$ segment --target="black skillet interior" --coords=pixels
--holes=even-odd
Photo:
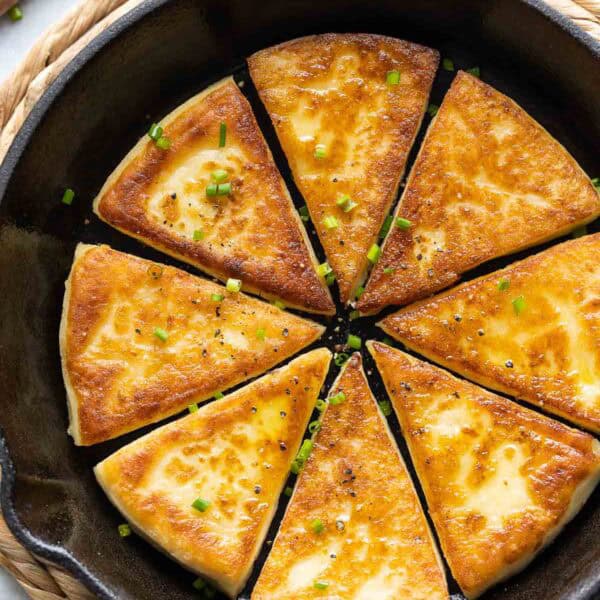
[[[94,481],[91,466],[141,432],[92,448],[76,448],[66,434],[67,417],[57,341],[64,282],[77,241],[106,243],[121,250],[188,268],[109,228],[92,215],[91,201],[114,166],[154,120],[225,74],[233,73],[249,97],[298,206],[303,203],[292,182],[281,151],[244,66],[244,57],[256,50],[296,36],[327,31],[358,31],[383,33],[433,46],[463,69],[480,65],[482,78],[515,99],[567,147],[591,176],[600,175],[598,140],[600,136],[600,47],[538,3],[514,0],[481,2],[329,0],[325,2],[266,0],[149,0],[101,35],[66,70],[37,106],[0,171],[0,194],[5,190],[0,211],[0,413],[4,439],[2,505],[8,522],[21,541],[40,554],[72,570],[103,598],[169,599],[193,598],[192,577],[135,536],[120,540],[116,525],[122,521]],[[519,575],[485,595],[486,599],[588,599],[600,596],[600,495],[597,491],[556,542]],[[331,319],[324,342],[332,348],[351,330],[365,338],[382,338],[373,318],[348,322],[346,309],[339,307],[340,322]],[[439,104],[454,74],[439,70],[431,100]],[[369,356],[364,356],[374,393],[380,399],[386,396]],[[248,595],[270,546],[266,543],[244,595]],[[59,202],[66,186],[78,194],[71,208]],[[396,420],[391,416],[392,428],[409,466],[408,456]],[[510,257],[489,264],[472,275],[497,268],[515,259]],[[272,540],[284,507],[281,506],[267,539]],[[313,231],[312,240],[321,258],[322,252]],[[460,598],[455,582],[450,589]]]

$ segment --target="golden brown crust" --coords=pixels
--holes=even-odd
[[[448,598],[444,573],[424,515],[406,468],[369,388],[358,352],[350,359],[329,395],[343,391],[347,398],[342,404],[330,405],[322,418],[322,426],[314,441],[313,451],[300,476],[275,542],[252,594],[252,600],[308,600],[316,597],[421,600],[440,600]],[[314,519],[320,519],[326,529],[317,535],[309,526]],[[314,586],[315,581],[328,583],[325,591],[317,591]]]
[[[277,506],[279,496],[328,369],[331,353],[322,347],[305,355],[224,398],[202,407],[196,412],[158,429],[128,445],[106,459],[95,468],[97,479],[110,498],[134,528],[159,548],[189,569],[210,579],[232,597],[236,596],[246,581]],[[204,513],[194,509],[191,504],[199,497],[212,503]]]
[[[528,401],[596,432],[600,431],[600,280],[600,234],[594,234],[560,244],[501,270],[462,285],[449,291],[405,308],[385,318],[380,325],[388,334],[429,358],[479,383]],[[512,301],[522,296],[525,303],[523,311],[517,316]],[[509,287],[504,292],[498,289],[499,280],[507,280]]]
[[[222,287],[179,270],[115,251],[106,246],[85,246],[79,245],[67,285],[61,330],[61,355],[71,413],[71,432],[77,444],[88,445],[103,441],[161,419],[267,370],[320,337],[323,327],[240,293],[231,295]],[[168,339],[162,342],[154,333],[157,326],[167,331]],[[215,303],[212,294],[222,295],[225,299]],[[265,329],[264,341],[257,336],[258,329]]]
[[[245,289],[272,299],[281,299],[287,305],[318,313],[333,314],[335,309],[329,291],[315,270],[316,260],[287,190],[249,105],[232,79],[227,78],[190,100],[163,120],[164,133],[172,142],[168,151],[160,150],[146,135],[107,180],[93,206],[99,217],[121,231],[224,280],[231,278],[242,279]],[[230,196],[207,197],[205,191],[215,169],[227,169],[233,192]],[[220,122],[227,123],[225,148],[218,148]],[[202,231],[204,238],[194,242],[193,235],[195,230]]]
[[[248,59],[251,76],[272,119],[296,183],[307,203],[313,222],[338,281],[342,301],[347,302],[353,299],[357,287],[364,278],[368,264],[366,255],[370,246],[375,242],[384,219],[396,194],[409,152],[422,119],[439,59],[435,50],[393,38],[368,34],[327,34],[300,38],[260,51]],[[346,214],[335,204],[338,194],[347,194],[359,205]],[[392,70],[400,70],[400,85],[386,85],[386,74]],[[341,225],[335,229],[327,229],[322,220],[329,215],[335,216]],[[327,154],[325,159],[314,158],[315,144],[326,144]]]
[[[473,598],[498,581],[523,568],[578,510],[590,494],[600,475],[600,454],[598,442],[588,434],[577,431],[476,386],[453,377],[448,373],[380,343],[370,341],[367,346],[373,355],[397,414],[428,503],[430,513],[453,575],[467,596]]]
[[[513,101],[473,76],[459,71],[428,131],[396,211],[397,215],[408,219],[414,224],[408,231],[393,227],[384,244],[381,260],[374,269],[358,307],[362,314],[373,313],[390,304],[405,304],[424,297],[457,281],[461,274],[492,258],[514,252],[560,235],[579,225],[590,221],[600,214],[600,198],[589,179],[565,149]],[[383,270],[387,268],[396,268],[392,274]]]

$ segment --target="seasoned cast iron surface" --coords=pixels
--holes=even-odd
[[[58,351],[58,331],[64,286],[76,242],[106,243],[119,250],[175,265],[198,275],[198,271],[150,249],[103,224],[92,214],[91,202],[105,179],[150,123],[225,74],[233,73],[252,105],[298,207],[304,203],[295,188],[270,123],[245,69],[244,57],[256,50],[299,35],[329,31],[359,31],[381,33],[429,45],[453,60],[457,68],[481,67],[482,79],[513,98],[560,140],[592,176],[600,175],[597,141],[600,136],[600,52],[589,39],[586,45],[524,2],[404,2],[399,0],[364,3],[340,0],[317,3],[306,0],[284,3],[275,0],[247,1],[150,0],[102,35],[65,72],[38,105],[0,172],[0,193],[7,187],[0,209],[0,411],[4,443],[3,509],[12,528],[29,547],[78,573],[101,597],[122,599],[193,598],[192,576],[135,536],[120,540],[116,527],[122,520],[93,479],[92,466],[151,427],[91,448],[76,448],[66,434],[67,412]],[[554,544],[521,574],[484,595],[488,599],[593,599],[600,588],[600,494],[598,490]],[[319,320],[328,326],[326,336],[314,346],[342,343],[350,330],[364,339],[384,337],[374,324],[381,316],[348,322],[348,310],[338,305],[338,318]],[[431,101],[439,105],[454,75],[440,69],[433,88]],[[387,397],[369,354],[362,351],[371,386],[378,400]],[[523,253],[486,264],[466,278],[494,270],[528,254]],[[243,597],[248,597],[270,545],[266,542]],[[394,435],[415,477],[394,415],[389,417]],[[288,498],[283,497],[267,539],[273,540]],[[72,187],[77,195],[71,207],[60,203],[64,188]],[[321,261],[325,258],[311,226],[308,233]],[[410,161],[410,167],[430,119],[427,115]],[[462,598],[455,583],[449,578],[452,593]],[[333,365],[326,390],[339,370]]]

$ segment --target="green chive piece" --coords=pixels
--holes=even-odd
[[[215,400],[218,400],[224,398],[224,394],[221,392],[219,391],[215,393],[213,397],[214,397]]]
[[[524,296],[521,295],[513,300],[512,302],[515,313],[517,316],[521,314],[526,307],[526,302]]]
[[[153,123],[148,131],[148,135],[154,142],[158,141],[161,137],[163,133],[163,128],[158,124],[157,123]]]
[[[320,421],[312,421],[309,425],[308,429],[311,434],[313,434],[321,429],[321,425]]]
[[[292,462],[290,469],[290,470],[293,474],[298,475],[302,469],[305,463],[297,458],[295,458]]]
[[[14,22],[21,20],[23,18],[23,14],[22,10],[18,5],[14,5],[8,12],[10,20]]]
[[[383,269],[383,273],[386,274],[392,274],[397,270],[393,267],[386,267]]]
[[[159,327],[158,327],[154,329],[154,336],[161,340],[161,341],[166,342],[169,336],[168,332],[165,330]]]
[[[290,486],[286,486],[283,493],[284,493],[285,496],[290,497],[292,497],[291,496],[293,492],[293,488]]]
[[[62,199],[62,203],[69,206],[71,205],[75,196],[75,194],[73,190],[69,188],[67,188],[64,192]]]
[[[323,219],[323,223],[327,229],[333,229],[339,227],[339,222],[336,217],[332,216],[328,216]]]
[[[349,354],[345,353],[335,353],[334,356],[334,362],[336,366],[340,367],[344,365],[347,361],[349,358]]]
[[[359,286],[357,289],[356,294],[355,296],[357,300],[361,297],[365,290],[364,286]]]
[[[397,70],[392,70],[387,72],[386,81],[387,85],[398,85],[400,82],[401,73]]]
[[[231,293],[237,293],[241,290],[242,284],[241,280],[232,278],[229,278],[226,283],[226,289]]]
[[[330,266],[327,262],[324,262],[317,267],[317,272],[319,276],[324,277],[332,272],[332,268]]]
[[[506,279],[507,278],[503,278],[498,281],[497,287],[499,291],[507,291],[510,286],[510,280]]]
[[[379,245],[377,244],[373,244],[370,248],[367,254],[367,258],[372,264],[376,264],[378,261],[380,257],[381,253],[381,249]]]
[[[212,183],[206,187],[206,196],[216,196],[218,192],[218,184]]]
[[[308,209],[306,205],[304,205],[298,209],[298,212],[302,221],[304,222],[308,222],[310,218],[309,216]]]
[[[164,136],[162,136],[157,140],[156,141],[156,146],[163,150],[167,150],[169,149],[171,145],[171,141],[168,137]]]
[[[332,405],[337,405],[341,404],[346,400],[346,396],[344,392],[340,392],[329,398],[329,403]]]
[[[324,581],[315,581],[313,585],[315,589],[324,590],[328,588],[329,584],[328,582]]]
[[[442,65],[445,71],[454,71],[455,69],[453,60],[449,58],[444,58],[442,62]]]
[[[349,313],[349,317],[350,321],[360,318],[360,313],[358,310],[354,310]]]
[[[201,512],[205,512],[211,504],[211,502],[207,500],[200,497],[199,497],[192,502],[192,507]]]
[[[220,196],[223,195],[229,195],[231,192],[231,184],[232,183],[229,182],[225,183],[221,183],[217,185],[217,190],[216,194]]]
[[[386,336],[386,337],[383,338],[383,343],[388,345],[393,346],[394,344],[394,340],[391,338]]]
[[[312,441],[308,439],[304,439],[300,449],[297,454],[297,458],[305,462],[309,457],[313,449],[313,445]]]
[[[322,159],[326,157],[326,148],[324,144],[317,144],[315,147],[314,153],[314,157],[317,159]]]
[[[327,286],[332,286],[335,281],[335,275],[332,271],[331,273],[328,273],[325,277],[325,281]]]
[[[576,228],[572,231],[571,236],[573,238],[578,238],[584,236],[588,233],[587,227],[584,225],[581,226]]]
[[[397,227],[404,230],[408,229],[411,227],[412,223],[411,221],[407,219],[402,217],[398,217],[396,220],[396,227]]]
[[[469,69],[468,68],[466,72],[478,78],[480,78],[480,68],[477,66]]]
[[[122,537],[127,537],[131,535],[132,531],[130,525],[126,523],[118,525],[118,532],[121,538]]]
[[[211,173],[211,176],[213,180],[217,183],[222,183],[226,181],[228,177],[228,173],[226,170],[222,169],[217,169]]]
[[[381,228],[379,234],[379,239],[382,239],[386,237],[390,229],[393,222],[393,218],[392,215],[387,215]]]
[[[439,110],[439,106],[435,104],[431,103],[430,103],[427,109],[427,112],[431,118],[435,117],[437,113]]]
[[[225,122],[221,122],[220,124],[219,131],[219,147],[225,147],[226,141],[226,137],[227,127]]]
[[[325,400],[321,399],[317,399],[315,406],[316,407],[318,411],[323,412],[325,409],[327,405],[327,403]]]
[[[325,527],[323,521],[317,518],[312,521],[311,520],[310,526],[311,530],[316,534],[320,534],[324,531]]]
[[[258,328],[256,332],[256,338],[262,341],[264,341],[266,336],[266,332],[264,328]]]
[[[350,196],[346,194],[340,194],[336,201],[336,205],[340,207],[343,211],[347,213],[353,210],[359,204],[352,200]]]
[[[190,414],[198,411],[198,405],[197,403],[193,403],[193,404],[188,405],[188,411]]]
[[[600,192],[600,177],[594,177],[596,178],[592,178],[591,181],[592,185],[596,188],[596,190]]]
[[[281,310],[285,310],[285,305],[282,301],[278,300],[274,300],[272,303],[273,305]]]
[[[193,583],[192,585],[197,591],[201,591],[207,587],[207,584],[201,578],[197,578]]]
[[[362,345],[362,341],[360,337],[356,335],[352,334],[349,334],[346,343],[347,346],[355,350],[360,350],[360,349]]]
[[[193,241],[201,241],[205,236],[204,232],[200,230],[194,230],[193,235]]]
[[[211,293],[211,300],[215,302],[220,302],[224,300],[224,295],[220,294],[213,293],[212,295]]]
[[[387,417],[392,413],[392,409],[391,404],[389,400],[383,400],[378,403],[381,411],[384,416]]]

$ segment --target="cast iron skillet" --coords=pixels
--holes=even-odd
[[[59,360],[58,328],[65,280],[77,241],[107,243],[118,249],[191,269],[120,234],[93,217],[90,203],[108,174],[153,120],[229,72],[242,81],[297,204],[303,203],[292,183],[273,131],[245,70],[243,58],[255,50],[304,34],[331,31],[354,31],[383,33],[430,45],[462,67],[481,66],[482,78],[515,99],[567,147],[592,177],[600,174],[600,45],[540,1],[502,1],[370,0],[289,0],[149,0],[108,28],[75,58],[37,104],[0,169],[0,416],[2,427],[2,509],[12,532],[31,550],[73,572],[102,598],[121,599],[192,598],[192,576],[135,536],[120,540],[116,527],[122,520],[94,481],[91,466],[141,432],[91,448],[76,448],[66,434],[67,413]],[[521,574],[487,593],[486,598],[587,600],[600,597],[600,493],[596,492],[558,539]],[[347,324],[345,309],[338,307],[345,318],[339,333],[333,332],[334,320],[322,342],[331,346],[345,338],[349,327],[366,337],[383,337],[370,318]],[[439,104],[453,76],[442,70],[436,80],[431,100]],[[385,392],[369,357],[364,357],[375,396],[385,398]],[[78,195],[70,208],[60,203],[64,188],[72,187]],[[267,543],[244,594],[247,598],[269,548]],[[512,256],[487,265],[474,274],[488,272],[516,259]],[[405,458],[410,462],[394,416],[390,422]],[[272,540],[284,507],[283,501],[267,539]],[[460,598],[456,584],[450,579],[451,590]],[[322,252],[313,233],[312,240],[322,259]]]

